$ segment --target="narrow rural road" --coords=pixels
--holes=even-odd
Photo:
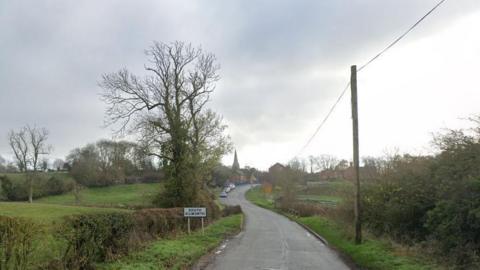
[[[335,253],[296,223],[291,221],[283,216],[257,206],[247,201],[244,196],[245,192],[251,187],[241,186],[234,191],[230,193],[228,198],[224,199],[225,204],[240,204],[246,216],[246,226],[244,232],[229,241],[217,251],[217,255],[206,269],[227,270],[278,270],[324,269],[326,270],[349,269]]]

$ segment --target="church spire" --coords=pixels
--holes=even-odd
[[[234,157],[234,161],[232,166],[232,170],[236,171],[240,169],[240,168],[239,164],[236,150],[235,149]]]

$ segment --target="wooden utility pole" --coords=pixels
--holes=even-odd
[[[351,93],[352,113],[353,135],[353,157],[355,180],[355,201],[354,210],[355,218],[354,216],[355,236],[355,243],[359,245],[362,241],[361,226],[361,217],[360,194],[360,180],[359,157],[359,144],[358,121],[357,91],[357,68],[354,64],[351,68]]]

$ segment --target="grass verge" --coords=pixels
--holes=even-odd
[[[272,196],[267,195],[263,193],[260,186],[258,186],[248,190],[245,195],[246,198],[253,203],[261,207],[272,210],[275,210],[273,201]]]
[[[361,245],[355,245],[345,228],[333,221],[321,216],[303,217],[295,217],[288,215],[291,218],[307,226],[327,240],[329,244],[339,251],[349,256],[359,267],[371,270],[418,270],[437,269],[439,268],[422,261],[417,258],[409,256],[400,256],[395,254],[395,250],[388,242],[370,238],[365,239]],[[273,201],[269,200],[268,196],[263,193],[260,187],[256,187],[247,191],[246,198],[258,206],[278,212],[281,210],[274,208]]]
[[[149,247],[142,251],[133,253],[113,263],[98,265],[98,269],[111,270],[116,270],[121,269],[125,270],[134,269],[144,270],[149,269],[186,269],[192,265],[202,256],[216,247],[227,237],[235,234],[241,230],[242,214],[222,218],[205,228],[205,233],[203,236],[201,230],[197,231],[189,235],[183,234],[171,239],[164,239],[153,242]]]
[[[388,242],[375,239],[365,239],[361,245],[355,245],[353,241],[345,231],[343,227],[334,222],[324,217],[316,216],[308,217],[295,218],[296,221],[305,225],[326,239],[328,243],[341,252],[348,255],[360,267],[372,270],[389,270],[393,269],[402,270],[415,270],[438,269],[423,262],[417,258],[406,256],[397,256],[392,246]]]

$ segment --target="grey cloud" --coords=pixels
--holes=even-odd
[[[285,131],[285,126],[292,130],[301,129],[307,122],[318,121],[310,115],[318,107],[327,108],[343,86],[344,78],[334,75],[339,69],[347,72],[350,64],[364,61],[412,23],[437,1],[358,0],[301,1],[271,0],[249,1],[240,0],[230,1],[1,1],[0,6],[0,77],[1,85],[0,112],[0,153],[9,152],[3,136],[8,130],[30,123],[44,126],[50,129],[57,156],[63,156],[72,148],[109,135],[109,129],[101,129],[104,107],[98,97],[99,90],[97,83],[102,73],[115,71],[124,66],[141,74],[146,60],[143,51],[154,40],[162,41],[185,40],[197,44],[217,55],[222,68],[222,78],[211,106],[223,114],[232,127],[233,138],[239,146],[268,140],[279,141],[296,135],[295,131]],[[478,9],[477,0],[464,0],[447,3],[436,16],[432,16],[412,38],[417,38],[435,32],[464,14]]]

